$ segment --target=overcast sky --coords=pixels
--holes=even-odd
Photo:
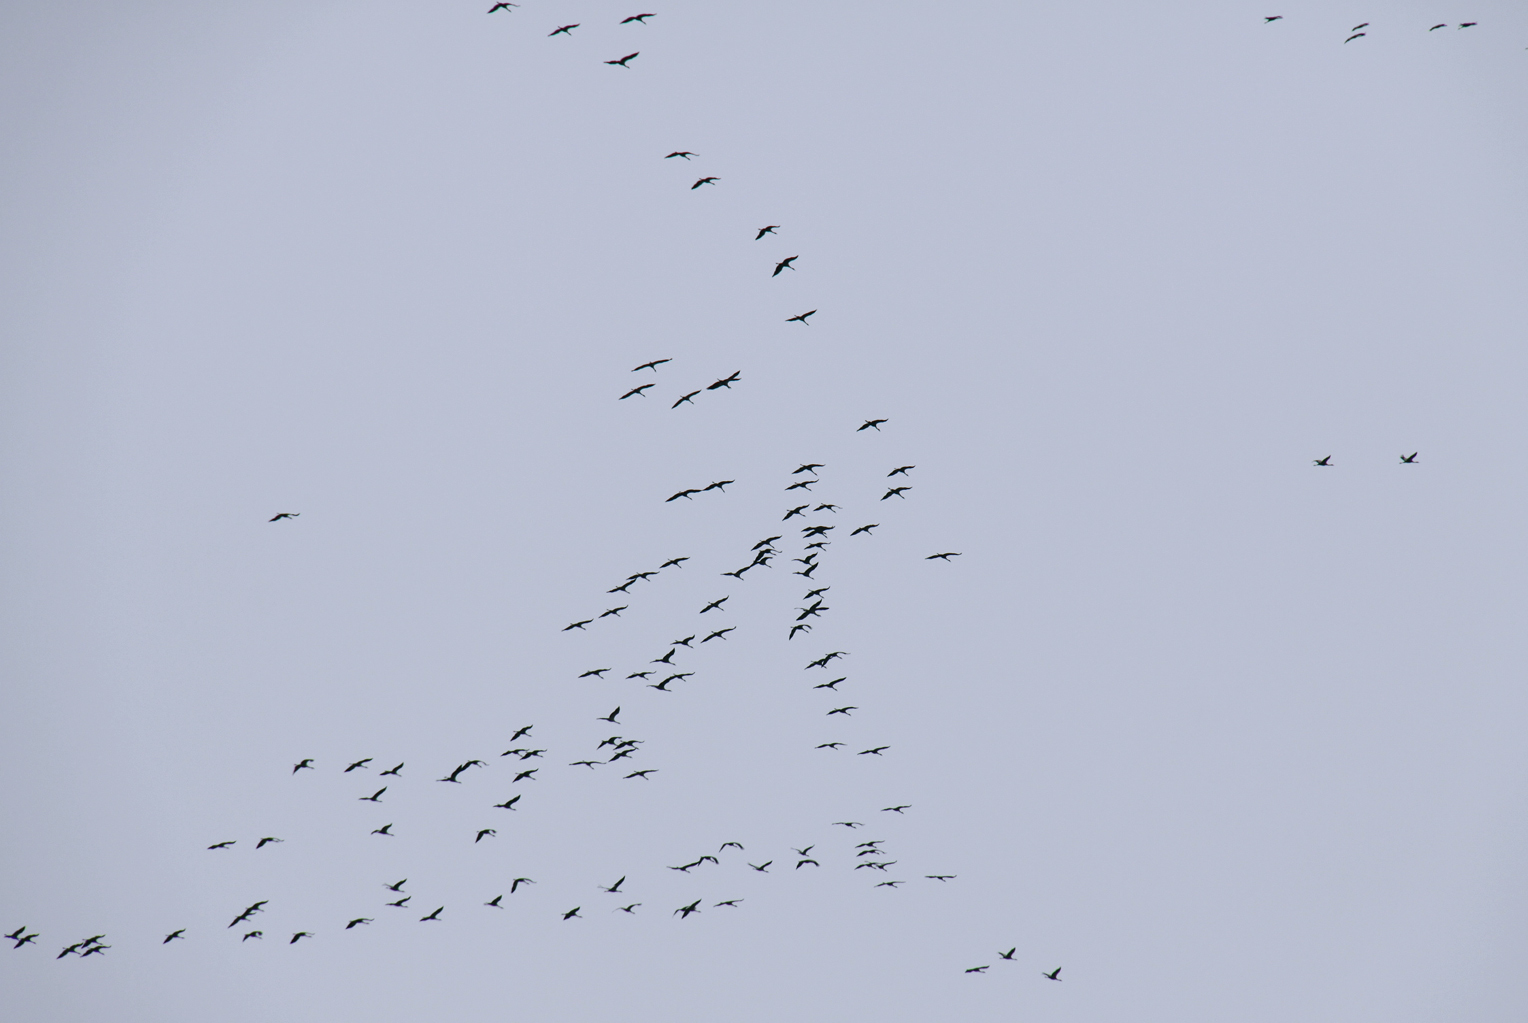
[[[1524,745],[1525,377],[1528,12],[1500,0],[858,3],[533,0],[486,17],[480,3],[87,1],[0,9],[6,160],[0,177],[4,586],[0,926],[41,936],[0,956],[0,1003],[13,1019],[328,1023],[459,1018],[769,1023],[783,1019],[1518,1023],[1528,1011],[1528,745]],[[688,635],[668,693],[628,678]],[[642,741],[628,759],[582,767],[613,734]],[[809,582],[803,526],[833,525]],[[84,959],[57,952],[96,933],[112,948]],[[786,638],[814,587],[829,609]],[[772,563],[728,578],[777,534]]]

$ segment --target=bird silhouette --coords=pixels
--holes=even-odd
[[[391,769],[380,772],[379,776],[400,776],[401,768],[406,765],[402,762]]]
[[[607,716],[597,717],[597,720],[605,721],[611,723],[616,723],[616,719],[622,709],[619,705],[611,712]]]
[[[623,400],[635,395],[645,397],[644,391],[656,385],[650,383],[636,387],[621,395],[619,400]]]
[[[397,901],[385,904],[389,907],[398,908],[407,908],[406,903],[411,900],[412,896],[407,896]]]
[[[593,619],[587,620],[577,621],[566,626],[562,631],[569,631],[573,629],[583,630],[586,625],[592,623]]]
[[[761,239],[767,234],[774,234],[780,225],[768,225],[759,229],[755,239],[756,241]]]
[[[990,964],[973,968],[967,968],[964,972],[968,974],[973,973],[984,973],[990,968]]]
[[[387,789],[386,785],[372,795],[367,797],[357,797],[361,801],[365,801],[380,802],[380,797]]]
[[[302,931],[294,933],[289,941],[289,944],[296,944],[301,938],[308,937],[312,937],[314,933]]]
[[[630,914],[634,914],[634,909],[643,903],[634,903],[626,906],[618,907],[615,911],[625,912]]]
[[[501,893],[482,905],[484,906],[503,909],[501,902],[503,896]]]
[[[402,890],[402,886],[407,882],[407,877],[394,884],[390,885],[385,884],[383,887],[398,894]]]
[[[179,939],[184,941],[184,934],[185,928],[179,929],[169,934],[163,939],[162,944],[168,944],[170,941]]]
[[[269,522],[274,522],[286,519],[292,519],[300,516],[301,513],[279,513],[267,521]]]
[[[254,930],[243,935],[241,939],[241,943],[252,938],[259,939],[263,939],[263,931],[258,930]]]
[[[443,905],[426,916],[421,918],[419,922],[434,921],[439,922],[439,915],[443,910]]]
[[[999,952],[998,954],[999,958],[1012,961],[1014,958],[1014,954],[1016,951],[1016,946],[1005,952]]]
[[[672,361],[672,359],[666,358],[648,362],[633,368],[632,372],[636,372],[645,369],[651,369],[656,373],[657,367],[668,362]]]
[[[236,840],[229,840],[221,842],[206,847],[209,850],[215,850],[224,849],[236,844]]]
[[[665,156],[664,159],[668,159],[677,157],[682,158],[688,161],[691,157],[699,154],[689,151],[675,151]]]
[[[889,745],[884,745],[862,751],[858,755],[883,755],[883,751],[890,748]]]
[[[945,552],[931,555],[926,557],[925,560],[933,560],[938,559],[948,562],[951,557],[957,556],[961,556],[960,552]]]
[[[905,491],[912,488],[909,486],[901,486],[888,489],[881,499],[883,501],[893,496],[896,496],[905,500]]]
[[[837,714],[841,714],[845,716],[851,716],[849,712],[858,708],[854,706],[845,706],[847,707],[836,708],[828,712],[827,716],[831,716]]]
[[[794,270],[795,269],[791,264],[800,256],[794,255],[777,263],[771,276],[772,277],[778,276],[783,270],[788,269]]]
[[[506,1],[502,0],[498,1],[486,12],[491,14],[501,10],[507,10],[521,5]]]
[[[855,431],[859,432],[869,428],[875,428],[879,433],[880,425],[889,420],[883,418],[881,419],[868,420]]]
[[[841,747],[845,744],[841,742],[830,742],[828,743],[820,744],[814,748],[821,749],[823,748],[836,749]]]
[[[1264,19],[1265,23],[1268,23],[1279,20],[1283,20],[1283,16],[1265,16]]]
[[[560,26],[553,31],[549,36],[554,36],[558,34],[571,35],[571,30],[580,26],[578,22],[571,24]]]
[[[307,758],[294,765],[292,772],[294,775],[298,770],[305,769],[313,770],[312,764],[313,758]]]
[[[735,631],[736,627],[728,627],[711,633],[702,640],[702,643],[719,638],[725,640],[728,632]]]
[[[680,404],[687,403],[693,404],[692,398],[701,393],[701,390],[696,390],[682,396],[674,402],[670,409],[677,408]]]
[[[1401,464],[1417,464],[1416,460],[1419,452],[1414,452],[1408,456],[1409,455],[1401,455],[1400,460]]]
[[[646,25],[644,20],[657,15],[650,13],[644,13],[622,19],[621,24],[628,24],[634,22]]]
[[[373,923],[373,918],[355,918],[348,922],[345,929],[349,930],[359,925]]]
[[[707,386],[706,390],[714,390],[720,388],[725,388],[730,389],[731,384],[738,381],[740,377],[740,371],[736,371],[729,376],[718,380]],[[729,480],[727,483],[734,482]],[[717,484],[712,485],[717,487]]]
[[[607,893],[618,893],[621,886],[627,878],[624,875],[609,887],[600,886],[601,890]]]
[[[383,835],[389,837],[394,837],[390,831],[392,824],[390,823],[380,828],[372,831],[371,834],[376,835]]]
[[[580,905],[566,912],[562,916],[563,921],[576,917],[582,918],[579,915]]]
[[[703,185],[710,184],[714,185],[719,178],[715,176],[701,177],[691,186],[691,190],[697,189]]]
[[[496,837],[496,831],[493,829],[480,829],[477,833],[474,843],[475,844],[481,841],[483,837]]]
[[[1345,39],[1343,44],[1349,43],[1358,38],[1365,37],[1367,33],[1361,32],[1357,32]]]
[[[495,804],[493,808],[501,808],[509,810],[514,810],[516,809],[513,804],[523,797],[520,795],[516,795],[505,802],[501,804]]]
[[[820,866],[820,863],[814,859],[808,858],[803,858],[797,862],[795,869],[799,869],[803,866],[809,864],[816,866]]]
[[[1313,460],[1313,464],[1316,466],[1325,467],[1331,467],[1331,460],[1332,456],[1329,455],[1317,460]]]
[[[808,318],[816,313],[816,309],[788,318],[785,322],[799,322],[805,325],[809,325]]]
[[[673,915],[680,915],[682,920],[687,918],[689,915],[700,912],[699,905],[701,900],[698,899],[687,906],[683,906],[675,910]]]
[[[623,777],[626,779],[635,778],[643,778],[645,781],[650,773],[656,773],[656,769],[645,769],[643,770],[635,771]]]
[[[520,772],[513,778],[512,783],[516,783],[523,779],[536,780],[534,776],[539,769],[530,769]]]
[[[863,533],[874,535],[870,532],[880,524],[867,524],[867,525],[859,527],[850,533],[850,537]]]
[[[531,879],[522,877],[513,879],[511,889],[511,893],[512,895],[521,884],[532,884],[537,883]]]
[[[720,606],[731,598],[728,596],[712,602],[703,607],[699,613],[705,613],[713,609],[726,610]]]
[[[259,839],[256,846],[257,850],[268,844],[285,842],[284,840],[276,837],[267,836]]]
[[[746,864],[751,868],[758,872],[767,872],[767,868],[772,864],[773,860],[769,860],[761,865],[755,865],[751,863]]]
[[[587,671],[579,675],[578,678],[594,677],[598,678],[602,677],[603,673],[607,672],[611,669],[607,667],[606,668],[594,669]]]
[[[911,804],[902,804],[900,805],[882,808],[882,812],[895,812],[901,814],[907,809],[911,807]],[[888,747],[880,747],[883,749]]]
[[[1042,976],[1055,981],[1060,981],[1059,974],[1061,972],[1061,968],[1059,967],[1049,973],[1042,973]]]
[[[629,61],[639,55],[639,51],[627,55],[619,59],[603,61],[608,65],[616,65],[627,69]]]

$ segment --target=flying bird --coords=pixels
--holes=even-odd
[[[1348,31],[1352,32],[1356,32],[1364,28],[1369,27],[1370,23],[1366,22],[1355,26]]]
[[[1055,981],[1060,981],[1059,974],[1061,972],[1061,968],[1059,967],[1049,973],[1042,973],[1043,976]]]
[[[660,565],[660,569],[670,567],[682,567],[682,563],[691,559],[688,557],[677,557],[667,561]]]
[[[175,931],[169,934],[163,939],[162,944],[167,944],[171,941],[177,939],[184,940],[184,928]]]
[[[365,801],[380,802],[380,797],[387,789],[386,785],[372,795],[367,797],[358,797],[358,801]]]
[[[618,893],[621,886],[627,878],[624,875],[609,887],[600,886],[601,890],[607,893]]]
[[[605,721],[609,723],[617,723],[616,719],[622,707],[618,706],[606,716],[597,717],[596,720]]]
[[[496,837],[496,830],[489,828],[479,830],[474,841],[474,844],[479,843],[484,836],[492,837]]]
[[[874,886],[879,887],[890,887],[894,888],[899,885],[907,883],[903,881],[888,881],[886,882],[881,882]]]
[[[619,911],[634,914],[634,909],[643,903],[634,903],[627,906],[619,907],[614,911]]]
[[[833,826],[844,826],[852,830],[858,827],[863,826],[863,822],[844,821],[846,822],[833,822]]]
[[[726,900],[721,902],[715,903],[713,908],[725,906],[736,908],[743,899],[739,898],[739,899]]]
[[[720,606],[731,598],[728,596],[712,602],[701,609],[700,613],[705,613],[712,609],[726,610]]]
[[[850,535],[851,537],[862,533],[866,533],[872,535],[874,535],[869,532],[880,525],[878,524],[868,524],[852,531]]]
[[[389,837],[394,837],[390,831],[392,824],[390,823],[380,828],[373,831],[370,834],[377,835],[383,835]]]
[[[1313,460],[1313,464],[1316,466],[1325,467],[1331,467],[1331,457],[1330,455],[1318,460]]]
[[[380,772],[379,776],[386,776],[390,775],[395,776],[401,776],[400,772],[405,763],[401,763],[393,768],[386,771]]]
[[[583,620],[581,621],[577,621],[565,627],[562,631],[569,631],[573,629],[578,629],[583,630],[585,625],[592,623],[594,620]]]
[[[501,901],[504,895],[500,894],[482,905],[484,906],[502,909]]]
[[[434,921],[439,922],[439,915],[443,910],[443,905],[431,913],[424,917],[420,918],[419,922]]]
[[[394,884],[390,885],[384,885],[385,888],[396,893],[400,893],[403,885],[407,882],[407,877]]]
[[[1012,961],[1014,958],[1014,954],[1016,951],[1016,946],[1005,952],[999,952],[998,954],[999,958]]]
[[[277,843],[281,843],[285,840],[275,837],[268,836],[259,839],[256,846],[257,850],[264,847],[266,844]]]
[[[787,520],[796,515],[803,514],[810,506],[808,503],[788,510],[782,521]]]
[[[355,918],[348,922],[345,929],[352,929],[356,926],[373,922],[373,918]]]
[[[770,277],[778,276],[781,271],[785,269],[796,269],[791,265],[800,255],[794,255],[777,263]]]
[[[407,896],[397,901],[385,904],[389,907],[396,908],[407,908],[406,903],[411,900],[412,896]]]
[[[691,190],[697,189],[703,185],[708,184],[713,184],[720,179],[715,176],[701,177],[691,186]]]
[[[1363,32],[1357,32],[1345,39],[1344,44],[1348,43],[1358,38],[1365,37],[1367,33]]]
[[[693,156],[699,154],[689,151],[675,151],[665,156],[664,159],[674,158],[677,157],[686,159],[687,161]]]
[[[578,678],[594,677],[598,678],[611,669],[607,668],[593,669],[585,672],[578,676]]]
[[[884,745],[862,751],[858,755],[865,755],[869,754],[876,755],[883,755],[883,751],[890,748],[889,745]]]
[[[621,395],[619,400],[623,400],[632,396],[637,395],[645,396],[642,392],[656,385],[650,383],[636,387]]]
[[[279,513],[267,521],[272,522],[299,517],[301,513]]]
[[[1418,452],[1414,452],[1410,455],[1401,455],[1400,460],[1401,464],[1417,464],[1416,461]]]
[[[961,552],[945,552],[931,555],[926,557],[925,560],[932,560],[939,559],[947,562],[952,557],[957,556],[961,556]]]
[[[514,811],[516,809],[513,804],[523,797],[521,795],[517,795],[501,804],[494,804],[494,808],[501,808]]]
[[[1279,20],[1283,20],[1283,16],[1265,16],[1264,19],[1265,23],[1270,23]]]
[[[820,866],[819,862],[813,859],[809,858],[800,859],[794,868],[799,870],[803,866],[809,864],[816,866]]]
[[[673,360],[665,357],[665,359],[654,360],[640,365],[634,368],[632,372],[639,371],[643,369],[651,369],[656,372],[658,366]]]
[[[681,919],[685,919],[693,913],[700,913],[699,906],[701,900],[698,899],[687,906],[683,906],[675,910],[673,915],[681,915]]]
[[[506,0],[500,0],[489,9],[487,13],[491,14],[501,10],[507,10],[510,8],[521,6]]]
[[[805,325],[809,325],[808,318],[816,313],[816,309],[788,318],[785,322],[799,322]]]
[[[702,643],[718,638],[726,640],[726,632],[735,631],[736,627],[730,627],[713,632],[703,639]]]
[[[1439,23],[1429,28],[1429,32],[1433,31],[1438,29],[1447,27],[1447,23]]]
[[[646,780],[648,775],[655,773],[657,769],[645,769],[643,770],[635,771],[625,776],[624,779],[637,778],[642,778]]]
[[[528,878],[521,877],[513,879],[511,889],[511,894],[514,894],[519,885],[524,884],[534,884],[536,882]]]
[[[692,398],[702,392],[700,390],[696,390],[679,398],[670,408],[677,408],[680,404],[687,403],[693,404]]]
[[[816,746],[817,749],[827,748],[832,749],[837,749],[845,744],[841,742],[830,742]]]
[[[624,18],[619,24],[624,24],[635,22],[645,25],[645,19],[655,16],[653,13],[644,13]]]
[[[973,973],[984,973],[990,968],[990,964],[978,967],[965,969],[964,972],[968,974]]]
[[[837,714],[841,714],[845,716],[851,716],[849,712],[858,708],[854,706],[845,706],[847,707],[836,708],[827,712],[827,716],[831,716]]]
[[[861,426],[857,428],[856,432],[862,431],[868,428],[875,428],[879,433],[880,425],[888,421],[888,419],[880,419],[868,420]]]
[[[905,500],[904,492],[912,487],[908,486],[901,486],[888,489],[881,499],[884,501],[892,496],[896,496]]]
[[[236,844],[236,840],[228,840],[211,845],[206,849],[211,850],[216,850],[230,847],[234,844]]]
[[[263,931],[256,930],[254,931],[248,932],[242,936],[241,943],[252,938],[263,939]]]
[[[305,769],[314,769],[312,766],[312,762],[313,758],[307,758],[294,765],[292,772],[294,775],[298,770]]]
[[[578,22],[571,24],[560,26],[553,31],[549,36],[554,36],[558,34],[571,35],[571,30],[580,26]]]
[[[773,234],[780,225],[768,225],[759,229],[755,239],[756,241],[761,239],[767,234]]]
[[[294,944],[302,938],[314,936],[312,932],[295,932],[292,936],[288,944]]]
[[[882,808],[882,812],[895,812],[902,814],[907,809],[911,807],[911,804],[902,804],[900,805]]]
[[[565,921],[572,918],[577,917],[582,918],[578,915],[581,907],[575,907],[562,915],[562,919]]]
[[[1476,26],[1479,23],[1475,22],[1467,22],[1465,23],[1460,23],[1458,26],[1459,29]]]
[[[740,375],[740,370],[725,378],[720,379],[710,385],[705,389],[712,390],[723,387],[730,389],[731,383],[739,381]],[[734,481],[726,481],[730,483]]]
[[[512,783],[516,783],[522,779],[537,780],[533,777],[539,769],[530,769],[525,771],[520,772],[513,778]]]
[[[639,55],[639,52],[634,52],[616,60],[609,60],[603,62],[608,65],[617,65],[627,69],[629,61]]]

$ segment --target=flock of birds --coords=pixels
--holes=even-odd
[[[1347,37],[1342,41],[1345,45],[1358,39],[1367,37],[1368,33],[1364,31],[1372,25],[1366,21],[1349,28]],[[1263,23],[1268,24],[1285,20],[1284,15],[1274,15],[1270,16],[1263,16]],[[1451,27],[1449,22],[1432,24],[1426,32],[1433,32]],[[1457,23],[1456,30],[1476,27],[1479,23],[1475,21]]]
[[[779,523],[791,523],[787,530],[765,536],[742,553],[743,564],[719,574],[741,584],[750,571],[776,571],[775,561],[783,561],[806,585],[801,601],[781,624],[788,642],[810,635],[832,608],[825,603],[832,588],[815,577],[830,562],[829,549],[835,542],[871,542],[881,522],[865,522],[842,528],[837,520],[845,506],[818,498],[812,488],[825,484],[823,463],[803,463],[787,474],[783,493],[808,500],[786,505]],[[713,629],[699,627],[663,645],[667,649],[625,674],[624,679],[671,697],[687,689],[699,673],[678,662],[713,641],[725,642],[741,625],[719,625]],[[567,766],[592,771],[611,770],[623,780],[651,782],[661,768],[637,766],[646,740],[612,733]],[[751,871],[767,875],[773,867],[822,869],[818,844],[790,847],[791,856],[752,862],[741,843],[727,840],[715,850],[665,869],[682,875],[720,864],[734,850]],[[909,882],[891,869],[900,864],[885,848],[885,838],[852,843],[842,857],[852,876],[869,870],[872,887],[893,891]],[[507,786],[534,785],[551,749],[536,747],[531,724],[515,729],[499,758],[514,758]],[[683,571],[691,556],[676,556],[651,569],[632,573],[606,592],[633,600],[632,587],[650,582],[670,570]],[[909,500],[915,464],[889,466],[884,491],[874,503]],[[266,937],[253,923],[271,900],[261,898],[236,913],[224,930],[237,930],[241,943]],[[712,392],[729,391],[742,380],[741,370],[691,390],[676,389],[670,408],[676,410]],[[630,370],[658,377],[627,389],[617,400],[644,398],[662,383],[663,368],[675,360],[661,357],[644,362]],[[110,948],[103,933],[64,944],[55,958],[103,956]],[[617,618],[632,605],[624,603],[601,609],[560,628],[563,633],[581,633],[609,618]],[[389,895],[379,900],[378,911],[411,909],[405,878],[380,885]],[[667,504],[725,491],[736,480],[724,479],[681,489],[664,499]],[[435,781],[460,785],[468,771],[491,768],[487,761],[471,757]],[[848,651],[830,649],[805,661],[804,670],[820,669],[829,674]],[[523,876],[510,879],[507,890],[480,904],[492,910],[504,910],[503,900],[537,881]],[[18,949],[37,945],[41,935],[23,925],[4,936]],[[776,259],[768,273],[770,279],[798,271],[799,253]],[[726,616],[731,593],[723,593],[697,609],[694,614]],[[670,910],[681,921],[702,912],[707,899],[697,898]],[[515,793],[496,803],[484,801],[485,810],[515,811],[525,793]],[[335,922],[334,929],[347,931],[373,924],[377,918],[359,915]],[[861,706],[848,702],[822,711],[826,719],[849,718]],[[617,899],[630,895],[625,875],[598,890]],[[483,826],[462,837],[475,845],[498,836],[496,827]],[[838,676],[811,686],[834,697],[849,676]],[[359,801],[381,805],[391,783],[354,797]],[[884,757],[892,747],[881,742],[853,752],[855,756]],[[619,19],[619,25],[645,25],[658,14],[646,11]],[[290,945],[319,936],[320,930],[297,929],[283,939]],[[778,237],[782,224],[767,224],[757,228],[752,241]],[[741,909],[743,897],[710,901],[705,909]],[[603,62],[629,71],[641,50]],[[373,757],[348,762],[342,774],[369,771]],[[879,433],[889,418],[869,418],[854,429]],[[814,748],[832,753],[853,748],[840,739],[820,743]],[[612,665],[587,669],[576,678],[604,680]],[[916,879],[947,883],[956,879],[955,873],[919,873]],[[688,186],[691,191],[719,184],[719,175],[704,175]],[[448,906],[440,905],[416,919],[420,922],[440,922]],[[557,913],[564,922],[582,918],[583,902]],[[318,770],[311,756],[292,765],[291,775]],[[391,820],[369,831],[380,840],[395,837]],[[948,563],[962,552],[937,550],[923,559]],[[816,308],[787,317],[786,322],[809,326]],[[909,803],[896,803],[877,810],[900,817],[913,808]],[[164,934],[161,944],[187,940],[188,926]],[[676,149],[661,159],[689,162],[700,154]],[[644,901],[615,905],[610,911],[634,916]],[[1368,22],[1353,26],[1344,43],[1367,37]],[[856,836],[864,821],[842,820],[831,823]],[[596,720],[619,728],[622,705]],[[581,23],[558,24],[548,36],[570,36]],[[379,772],[375,778],[402,778],[405,762]],[[210,851],[231,851],[239,842],[228,838],[205,847]],[[264,835],[253,842],[256,850],[284,842],[282,838]],[[520,4],[498,1],[487,13],[513,12]],[[280,511],[269,522],[294,521],[301,513]],[[1014,962],[1017,947],[995,953],[999,961]],[[993,964],[962,968],[965,974],[985,974]],[[1043,978],[1060,982],[1060,967],[1040,972]],[[1313,460],[1317,467],[1332,467],[1332,455]],[[1417,452],[1400,456],[1401,464],[1417,464]],[[799,549],[787,550],[786,535],[793,534]],[[1263,16],[1266,24],[1284,21],[1283,15]],[[1457,23],[1458,31],[1477,26],[1474,21]],[[1432,32],[1449,26],[1439,22],[1426,30]]]

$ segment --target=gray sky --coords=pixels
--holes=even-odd
[[[486,18],[484,4],[87,2],[0,11],[6,115],[3,208],[4,687],[0,926],[40,932],[36,947],[0,948],[0,999],[15,1018],[327,1023],[492,1014],[559,1019],[716,1020],[1520,1021],[1527,1010],[1523,721],[1524,260],[1528,14],[1500,0],[1237,3],[611,5],[604,0],[536,0]],[[730,626],[728,638],[680,650],[673,694],[626,679],[680,638]],[[825,463],[810,499],[841,508],[781,522],[799,463]],[[803,521],[836,525],[811,583],[794,575]],[[571,766],[613,733],[644,740],[637,756],[595,769]],[[826,585],[829,612],[787,641],[805,590]],[[728,579],[773,534],[783,534],[773,566]],[[856,843],[877,838],[894,866],[855,871]],[[109,953],[55,960],[62,946],[99,932]],[[606,590],[677,555],[691,559],[619,594]],[[259,942],[226,922],[262,898]],[[498,756],[528,724],[541,760]],[[671,410],[674,399],[737,370],[739,382]],[[887,471],[907,463],[912,491],[882,502]],[[625,603],[630,610],[566,634],[562,626]],[[686,874],[665,869],[743,843]],[[663,498],[725,478],[727,492]],[[474,757],[460,787],[433,780]]]

